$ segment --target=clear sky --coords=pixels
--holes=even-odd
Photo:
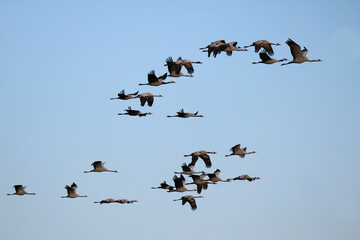
[[[160,1],[0,1],[0,157],[2,164],[0,179],[0,238],[13,240],[110,239],[237,239],[317,240],[354,239],[360,235],[359,141],[360,137],[360,81],[358,74],[360,55],[360,1]],[[179,171],[181,164],[191,160],[182,156],[202,149],[219,153],[212,156],[213,167],[207,170],[200,160],[194,169],[212,172],[219,168],[224,179],[245,174],[262,177],[259,181],[222,183],[212,186],[201,194],[196,212],[172,200],[185,195],[150,189],[163,181],[173,184],[174,171]],[[241,47],[263,38],[283,45],[274,47],[275,58],[292,58],[286,42],[288,38],[307,48],[309,59],[320,59],[324,62],[282,66],[278,63],[272,65],[250,64],[260,59],[252,47],[246,52],[235,52],[231,58],[222,53],[215,59],[198,50],[216,40],[237,41]],[[195,66],[194,78],[167,78],[177,83],[158,87],[137,86],[147,81],[147,73],[153,68],[158,76],[166,72],[165,59],[170,56],[204,62]],[[138,99],[125,101],[111,100],[122,88],[127,92],[149,92],[165,96],[156,99],[152,107],[141,107]],[[105,161],[108,169],[117,169],[119,173],[83,174],[95,160]],[[231,147],[239,143],[257,153],[242,159],[236,156],[225,158]],[[138,203],[123,205],[118,204],[100,205],[92,202],[111,197],[116,198],[138,199]],[[61,199],[66,193],[64,185],[76,182],[79,194],[87,194],[89,198]],[[182,108],[190,112],[198,111],[206,117],[188,119],[166,118]],[[28,192],[36,192],[37,196],[6,196],[15,184],[26,184]],[[154,114],[143,118],[117,115],[129,106]]]

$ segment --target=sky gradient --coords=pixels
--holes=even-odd
[[[0,239],[30,239],[42,240],[81,239],[175,239],[270,239],[285,240],[316,239],[320,240],[353,239],[360,235],[359,143],[360,139],[360,80],[357,73],[360,57],[360,3],[356,1],[304,1],[291,3],[284,1],[178,1],[0,1],[0,132],[0,155],[3,171],[0,176]],[[163,181],[173,184],[174,171],[180,171],[182,163],[191,161],[183,156],[198,150],[217,151],[212,157],[213,167],[208,170],[200,160],[194,170],[212,172],[219,168],[223,179],[245,174],[261,177],[259,181],[222,183],[212,186],[201,194],[205,198],[196,200],[199,208],[195,211],[172,200],[187,195],[150,189]],[[292,58],[285,41],[289,38],[309,50],[308,58],[324,60],[319,63],[280,65],[250,64],[260,59],[252,47],[246,52],[234,52],[230,58],[223,53],[214,58],[198,50],[216,40],[237,41],[240,46],[249,45],[256,40],[265,39],[283,44],[273,47],[276,59]],[[158,76],[166,72],[165,59],[170,56],[204,62],[195,66],[194,78],[167,78],[177,83],[156,87],[137,85],[147,81],[147,73],[154,69]],[[110,99],[123,89],[127,92],[149,92],[165,96],[156,98],[152,107],[141,107],[138,99],[125,101]],[[239,143],[250,151],[258,152],[243,159],[236,156],[225,158],[231,147]],[[90,163],[97,160],[104,161],[109,169],[117,169],[119,173],[82,173],[91,169]],[[37,196],[6,196],[15,184],[26,184],[28,192],[36,192]],[[92,202],[110,198],[138,199],[138,203],[126,205],[115,204],[101,205]],[[61,199],[66,193],[64,186],[73,182],[78,185],[78,193],[89,198]],[[165,118],[181,109],[191,112],[199,111],[205,118]],[[145,117],[117,116],[129,106],[153,114]]]

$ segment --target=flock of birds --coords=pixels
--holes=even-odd
[[[207,168],[213,167],[209,154],[216,154],[216,152],[212,152],[201,150],[183,156],[192,158],[189,164],[183,163],[181,166],[182,172],[174,172],[174,186],[168,185],[165,180],[157,187],[152,187],[152,189],[164,189],[168,192],[180,192],[195,191],[199,194],[204,190],[208,189],[208,184],[216,184],[219,182],[229,182],[239,180],[246,180],[250,182],[261,178],[257,177],[251,177],[246,174],[224,180],[219,177],[221,170],[217,169],[212,173],[207,173],[204,171],[194,171],[195,164],[200,157],[203,160]],[[320,59],[312,60],[306,57],[308,51],[305,46],[302,50],[299,45],[289,38],[286,42],[290,49],[293,60],[291,61],[285,58],[279,60],[271,57],[274,53],[272,45],[277,46],[281,44],[273,43],[266,40],[259,40],[248,46],[242,48],[238,46],[236,41],[227,43],[223,40],[214,41],[205,47],[199,49],[207,53],[209,58],[212,53],[214,58],[222,52],[226,52],[227,56],[232,56],[233,51],[248,51],[247,48],[251,47],[255,47],[255,52],[259,54],[261,61],[251,63],[256,64],[260,63],[271,64],[278,62],[288,61],[280,65],[286,65],[294,63],[315,62],[321,61]],[[174,81],[165,81],[167,77],[193,77],[194,69],[192,64],[203,64],[199,61],[191,61],[180,57],[174,62],[172,57],[168,57],[165,62],[164,66],[167,66],[169,72],[157,77],[154,70],[148,72],[148,82],[138,84],[140,85],[159,86],[161,85],[175,83]],[[153,105],[155,97],[162,97],[162,95],[157,95],[147,92],[139,94],[139,91],[133,93],[125,94],[125,90],[121,90],[116,98],[110,98],[110,100],[120,99],[121,100],[127,100],[139,98],[141,107],[146,104],[150,107]],[[248,152],[246,147],[241,148],[240,143],[230,148],[231,154],[224,156],[227,157],[236,155],[244,159],[246,155],[257,153],[254,151]],[[185,195],[178,199],[174,199],[174,201],[182,201],[182,205],[189,203],[192,210],[198,209],[194,198],[204,198],[201,196]],[[93,169],[88,171],[84,171],[84,173],[99,172],[110,172],[117,173],[117,170],[110,170],[104,167],[105,162],[97,161],[92,163]],[[61,196],[61,198],[68,198],[87,197],[87,195],[80,195],[76,193],[77,185],[73,182],[70,186],[66,184],[65,188],[67,192],[67,196]],[[107,198],[93,203],[106,204],[113,203],[128,204],[132,204],[138,200],[118,199]],[[144,113],[139,110],[133,110],[130,105],[124,112],[117,115],[124,115],[144,117],[153,113],[147,112]],[[166,117],[177,117],[181,118],[198,117],[205,117],[199,114],[197,110],[195,113],[186,112],[182,109],[174,115],[169,115]],[[14,185],[15,192],[7,195],[37,195],[34,193],[30,193],[25,191],[26,186],[20,185]],[[196,189],[189,189],[185,187],[192,184],[196,185]],[[192,182],[186,183],[185,175],[192,179]],[[186,69],[188,74],[181,73],[182,66]]]

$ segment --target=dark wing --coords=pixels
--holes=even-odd
[[[195,165],[196,164],[191,162],[188,166],[190,170],[193,170],[195,166]]]
[[[261,51],[259,54],[260,59],[265,62],[269,60],[270,60],[272,59],[268,56],[270,55],[267,55],[266,51]]]
[[[270,43],[266,43],[268,44],[264,44],[263,47],[268,53],[271,57],[274,53],[272,47]]]
[[[164,74],[159,77],[158,78],[158,79],[163,80],[165,80],[167,77],[167,73]]]
[[[206,175],[210,178],[208,179],[212,179],[216,176],[215,175],[214,173],[209,173]]]
[[[152,96],[148,96],[147,98],[148,106],[152,106],[154,101],[154,97]]]
[[[183,180],[175,175],[173,178],[174,184],[175,184],[175,188],[178,188],[176,189],[183,187]]]
[[[13,187],[15,188],[15,192],[18,192],[24,190],[24,189],[23,185],[14,185]]]
[[[165,189],[166,187],[171,186],[167,184],[165,180],[164,182],[160,183],[160,187]]]
[[[181,70],[181,64],[174,62],[173,61],[172,57],[168,57],[166,60],[167,66],[168,66],[168,70],[170,74],[175,73],[173,74],[179,75]]]
[[[182,182],[182,186],[185,186],[186,180],[182,174],[181,173],[180,178]]]
[[[218,178],[221,172],[221,170],[217,169],[214,171],[214,175]]]
[[[156,71],[152,70],[148,73],[148,81],[149,83],[153,83],[158,81],[158,79],[155,74],[155,72]]]
[[[195,164],[197,161],[198,160],[198,156],[194,155],[192,155],[192,160],[190,164],[195,165]]]
[[[141,112],[138,110],[133,110],[129,105],[128,109],[125,109],[125,111],[129,114],[137,114]]]
[[[299,45],[289,38],[286,42],[286,44],[290,47],[291,53],[294,59],[295,59],[297,54],[301,53],[301,49]]]
[[[184,162],[181,166],[183,171],[186,172],[191,171],[190,167],[185,163]]]
[[[91,164],[94,168],[95,169],[101,167],[102,167],[102,162],[100,161],[95,161]]]
[[[207,168],[210,168],[212,165],[210,158],[208,154],[203,154],[201,155],[200,156],[200,157],[204,162]]]
[[[140,96],[140,102],[141,106],[144,106],[147,100],[147,97]]]
[[[184,117],[186,114],[182,108],[179,112],[177,112],[178,117]]]
[[[240,144],[238,144],[236,145],[230,149],[231,151],[235,152],[239,150],[240,150]]]
[[[186,205],[184,204],[189,200],[185,197],[180,198],[182,199],[182,205]]]
[[[75,190],[76,188],[77,190],[77,185],[73,182],[71,186],[71,188]]]
[[[197,193],[200,194],[201,193],[203,186],[202,188],[202,184],[197,184]]]
[[[193,211],[197,209],[197,206],[194,198],[188,198],[187,201],[190,205],[192,210],[193,210]]]
[[[119,92],[118,95],[120,98],[123,97],[125,97],[125,90],[123,90]]]
[[[261,50],[262,44],[258,42],[255,42],[253,43],[255,47],[255,52],[259,52],[260,48]]]
[[[192,64],[190,60],[183,60],[182,62],[184,66],[187,70],[188,73],[190,74],[194,73],[194,69]]]

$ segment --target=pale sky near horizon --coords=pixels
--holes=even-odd
[[[12,240],[111,239],[232,239],[321,240],[354,239],[360,235],[359,143],[360,139],[360,81],[358,74],[360,55],[360,3],[356,1],[182,1],[162,1],[0,1],[0,8],[0,137],[0,155],[3,170],[0,176],[0,239]],[[195,211],[172,200],[188,194],[174,193],[150,189],[165,180],[171,185],[174,171],[180,171],[182,163],[191,161],[183,156],[198,150],[217,151],[211,157],[214,167],[206,169],[202,161],[198,161],[194,170],[210,172],[221,169],[221,177],[225,179],[245,174],[261,177],[258,181],[219,183],[200,193],[205,198],[196,200],[199,208]],[[250,64],[260,59],[252,47],[246,52],[234,52],[230,58],[223,53],[214,58],[198,50],[216,40],[237,41],[241,47],[263,38],[282,45],[273,47],[277,59],[292,58],[285,41],[289,38],[309,50],[308,57],[322,62],[281,65]],[[195,66],[194,78],[166,78],[177,83],[156,87],[137,85],[147,81],[147,73],[154,69],[158,76],[168,71],[163,65],[168,56],[204,62]],[[164,95],[155,99],[153,107],[141,107],[138,99],[125,101],[110,99],[123,89]],[[117,169],[119,173],[82,173],[96,160],[104,161],[109,169]],[[231,147],[239,143],[249,151],[258,152],[243,159],[236,156],[225,158]],[[37,196],[6,196],[15,184],[26,184],[28,192],[36,192]],[[117,204],[101,205],[92,203],[107,198],[138,199],[138,203],[126,205]],[[73,182],[78,185],[78,193],[89,198],[61,199],[66,193],[64,186]],[[189,112],[199,112],[204,118],[179,119],[165,117],[174,114],[182,108]],[[154,113],[145,117],[117,116],[128,107]]]

